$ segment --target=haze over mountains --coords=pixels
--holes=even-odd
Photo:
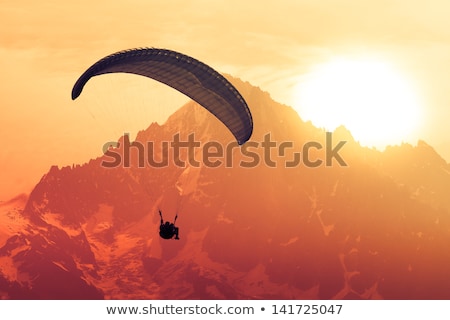
[[[169,166],[158,168],[153,166],[139,167],[138,147],[131,147],[130,167],[104,168],[100,163],[112,160],[105,155],[86,164],[63,168],[51,167],[28,197],[22,195],[8,202],[0,203],[0,297],[7,299],[388,299],[450,299],[450,253],[447,247],[450,240],[450,166],[425,142],[389,147],[383,152],[361,147],[344,127],[336,129],[328,142],[333,147],[346,140],[338,152],[347,165],[341,165],[335,156],[326,166],[327,138],[326,132],[302,121],[292,108],[277,103],[265,92],[237,79],[230,79],[247,101],[253,115],[254,131],[247,154],[236,146],[225,153],[233,138],[222,123],[192,101],[182,107],[162,125],[153,123],[135,138],[145,146],[149,140],[155,145],[155,159],[161,160],[163,141],[172,141],[177,133],[183,142],[193,133],[202,146],[213,140],[224,146],[224,156],[209,159],[222,161],[216,168],[203,163],[205,149],[200,147],[190,154],[187,148],[181,150],[180,159],[187,163],[186,167],[175,166],[172,153]],[[158,208],[171,221],[177,212],[181,240],[161,240],[158,234],[159,224]],[[262,146],[268,134],[276,146],[268,150]],[[303,147],[312,141],[316,143],[306,158]],[[302,162],[293,161],[300,151]],[[123,138],[118,152],[123,152]],[[283,141],[286,147],[280,152]]]

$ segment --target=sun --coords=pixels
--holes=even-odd
[[[383,61],[364,59],[335,59],[315,68],[301,79],[295,89],[294,94],[294,106],[303,120],[309,120],[315,125],[330,131],[341,125],[349,129],[354,137],[361,145],[380,148],[410,140],[417,130],[421,115],[420,99],[410,82],[390,65]]]

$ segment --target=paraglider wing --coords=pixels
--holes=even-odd
[[[74,85],[72,92],[72,99],[76,99],[81,93],[88,80],[94,76],[110,73],[130,73],[148,77],[163,83],[183,93],[208,110],[227,126],[239,144],[245,143],[251,136],[253,129],[253,123],[251,114],[245,101],[233,85],[220,74],[205,64],[193,58],[171,50],[151,48],[139,48],[118,52],[101,59],[84,72]]]

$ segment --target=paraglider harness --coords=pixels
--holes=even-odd
[[[173,239],[179,240],[179,238],[178,234],[179,228],[174,226],[177,218],[176,214],[173,224],[168,221],[164,222],[161,211],[159,210],[160,217],[161,219],[160,230],[159,235],[164,239],[172,239],[174,235],[176,237]]]

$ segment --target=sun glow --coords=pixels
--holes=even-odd
[[[381,148],[389,144],[396,144],[404,141],[408,141],[414,136],[420,121],[420,103],[416,93],[410,83],[390,66],[380,61],[372,60],[358,60],[336,59],[314,69],[301,80],[294,91],[294,104],[302,119],[309,120],[317,126],[332,130],[341,125],[348,128],[357,141],[366,146],[373,146]]]

